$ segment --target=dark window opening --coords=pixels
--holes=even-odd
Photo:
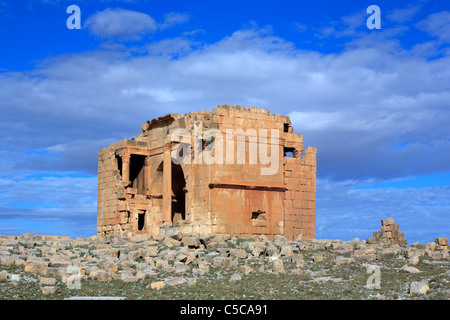
[[[132,187],[137,189],[137,194],[146,194],[145,178],[145,158],[147,157],[140,155],[131,155],[130,162],[130,181],[132,181]]]
[[[116,156],[117,165],[117,169],[119,170],[120,177],[122,177],[122,158],[120,156]]]
[[[265,217],[265,211],[258,210],[253,212],[252,213],[252,218],[250,219],[255,220],[266,220]]]
[[[138,230],[140,231],[144,229],[145,225],[145,212],[141,213],[138,213]]]
[[[297,152],[298,151],[294,148],[284,147],[284,157],[289,158],[296,158]]]
[[[284,123],[283,131],[286,133],[288,133],[292,132],[292,128],[288,123]]]

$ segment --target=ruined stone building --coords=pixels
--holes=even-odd
[[[97,227],[98,235],[130,233],[134,236],[159,236],[171,231],[210,233],[231,233],[240,237],[246,237],[256,234],[264,234],[271,238],[278,234],[283,235],[289,240],[294,240],[301,235],[304,240],[315,237],[316,148],[310,147],[303,148],[303,135],[294,133],[289,117],[270,113],[267,109],[226,105],[220,105],[211,111],[192,112],[184,115],[170,114],[148,121],[142,126],[141,133],[132,139],[119,141],[99,151],[98,176],[98,206]]]

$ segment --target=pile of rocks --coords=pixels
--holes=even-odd
[[[399,225],[394,223],[394,219],[392,218],[382,219],[381,222],[381,231],[373,231],[373,237],[366,240],[367,244],[390,244],[392,245],[397,244],[401,246],[407,246],[407,239],[405,239],[402,231],[399,231]]]
[[[427,256],[434,260],[449,260],[448,245],[448,238],[437,238],[435,242],[422,245],[417,243],[402,247],[397,244],[375,244],[357,239],[349,241],[322,239],[288,241],[281,235],[269,240],[265,235],[256,235],[246,239],[239,238],[231,234],[185,234],[177,232],[158,238],[129,238],[118,235],[110,235],[105,238],[97,237],[71,239],[67,238],[26,234],[22,236],[0,236],[0,265],[11,265],[24,267],[24,271],[39,274],[43,294],[53,294],[58,286],[54,285],[59,281],[76,289],[80,279],[108,282],[114,279],[126,282],[136,282],[143,279],[149,279],[153,290],[160,290],[166,286],[193,285],[198,278],[218,267],[237,267],[238,273],[231,277],[230,282],[240,281],[242,277],[252,272],[289,273],[303,274],[305,265],[303,254],[310,252],[314,264],[324,263],[326,251],[332,253],[334,266],[338,268],[344,265],[360,262],[393,260],[400,255],[411,265],[417,263],[419,256]],[[0,276],[0,281],[6,281],[12,277],[4,272]],[[383,226],[392,226],[394,221],[390,221]],[[160,277],[161,271],[168,276]],[[255,260],[264,262],[255,264]],[[290,267],[285,269],[288,262]]]

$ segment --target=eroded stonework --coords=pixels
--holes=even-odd
[[[310,147],[303,148],[303,135],[294,133],[289,116],[272,114],[265,108],[220,105],[211,111],[202,111],[185,114],[170,114],[148,121],[142,127],[141,133],[133,139],[119,141],[99,151],[98,182],[98,204],[97,231],[100,236],[129,233],[134,236],[151,236],[158,237],[172,231],[227,234],[246,237],[256,234],[264,234],[268,236],[283,235],[290,241],[302,236],[304,240],[315,237],[316,148]],[[267,139],[262,139],[261,133],[268,132]]]

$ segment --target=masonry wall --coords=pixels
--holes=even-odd
[[[306,147],[303,157],[291,158],[284,158],[284,165],[285,185],[286,189],[285,196],[285,224],[284,234],[287,240],[294,240],[301,235],[303,239],[313,239],[315,236],[315,218],[316,180],[316,148],[310,147]]]
[[[231,233],[244,237],[254,234],[265,234],[270,237],[276,234],[283,234],[288,240],[295,240],[300,234],[304,239],[315,237],[315,200],[316,148],[307,147],[303,150],[302,135],[293,133],[289,117],[271,114],[268,110],[253,107],[229,106],[224,105],[210,111],[200,111],[183,115],[171,114],[149,121],[143,125],[141,133],[132,140],[123,140],[99,151],[98,186],[98,234],[102,236],[130,231],[134,235],[146,235],[159,236],[163,223],[167,224],[163,216],[163,165],[164,161],[163,148],[168,143],[174,145],[169,139],[172,132],[180,127],[189,131],[192,156],[190,164],[180,164],[185,185],[185,217],[170,224],[184,232],[200,232]],[[238,143],[237,138],[240,134],[237,130],[255,129],[257,134],[259,129],[277,129],[280,135],[276,145],[278,156],[278,171],[271,175],[261,175],[261,168],[271,166],[260,163],[249,165],[251,145],[249,137],[245,137],[246,158],[244,164],[238,164],[237,159],[231,164],[226,164],[225,157],[222,164],[194,164],[194,158],[196,138],[193,131],[196,122],[202,123],[202,133],[211,128],[218,129],[226,138],[226,129],[235,129],[235,141],[234,145],[236,158]],[[133,182],[123,181],[120,155],[125,152],[145,157],[145,166],[139,173],[139,179]],[[295,158],[282,157],[284,150],[295,151]],[[224,158],[227,147],[224,143]],[[174,195],[172,190],[172,203]]]
[[[119,223],[119,218],[116,214],[118,210],[119,204],[116,187],[116,184],[120,182],[120,177],[115,156],[114,147],[109,147],[99,151],[98,160],[98,176],[97,215],[97,230],[98,234],[106,235],[107,234],[117,232],[117,230],[113,230],[113,226]]]
[[[274,235],[283,233],[283,205],[284,197],[283,192],[277,191],[243,189],[221,188],[213,188],[215,225],[213,231],[219,233],[231,233],[240,237],[248,237],[254,234],[264,234],[270,237]]]

